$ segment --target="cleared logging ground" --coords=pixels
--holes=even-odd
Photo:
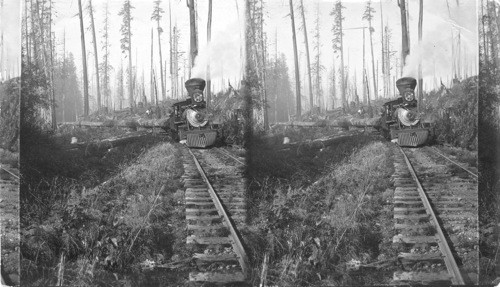
[[[263,274],[267,274],[266,284],[283,286],[316,285],[367,285],[387,283],[390,276],[389,268],[377,270],[387,259],[392,237],[392,208],[386,202],[392,195],[389,178],[393,171],[392,155],[387,143],[368,135],[360,135],[339,139],[336,143],[322,149],[302,147],[288,150],[277,151],[264,143],[255,143],[249,154],[249,216],[252,227],[245,236],[248,240],[250,256],[254,264],[254,285],[259,284]],[[268,257],[268,264],[263,266],[264,257]]]
[[[1,246],[2,278],[6,284],[13,285],[19,285],[19,196],[19,177],[18,162],[19,154],[0,149],[0,210]]]
[[[111,286],[127,284],[134,286],[155,284],[147,273],[138,272],[142,263],[152,262],[160,264],[181,258],[185,239],[184,228],[184,217],[182,201],[183,194],[177,192],[180,185],[177,179],[181,176],[182,169],[180,150],[159,137],[151,135],[133,143],[100,154],[88,154],[78,150],[68,151],[60,148],[51,138],[40,138],[22,158],[23,177],[21,197],[21,265],[23,286],[52,286],[60,282],[65,286],[95,286],[101,284]],[[163,275],[164,281],[176,283],[178,276],[167,278]]]

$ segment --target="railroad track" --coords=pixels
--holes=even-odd
[[[235,161],[238,157],[233,156],[222,159],[217,149],[199,150],[185,149],[184,151],[184,172],[183,179],[185,190],[186,219],[188,232],[187,243],[193,246],[193,259],[196,264],[196,271],[190,272],[188,280],[198,282],[209,282],[241,286],[247,280],[249,271],[248,259],[236,226],[244,225],[246,218],[246,213],[244,192],[245,184],[242,174],[244,167],[240,164],[241,160]]]
[[[393,238],[393,244],[398,252],[398,270],[394,272],[392,284],[455,284],[460,285],[477,283],[478,242],[477,197],[477,177],[472,176],[470,170],[463,172],[464,166],[444,158],[442,154],[428,147],[416,149],[395,147],[395,172],[392,178],[395,186],[394,201],[394,217],[397,234]]]

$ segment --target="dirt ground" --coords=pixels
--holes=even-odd
[[[8,285],[19,285],[19,181],[8,173],[3,170],[0,170],[0,197],[1,239],[1,267],[2,276]],[[1,165],[17,175],[19,174],[19,170],[5,164]]]

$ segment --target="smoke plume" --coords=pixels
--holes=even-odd
[[[466,60],[472,62],[475,58],[477,54],[477,25],[474,0],[471,4],[460,0],[458,7],[455,2],[450,2],[450,10],[446,5],[446,1],[424,1],[424,8],[423,21],[424,25],[422,41],[419,45],[417,38],[418,32],[417,28],[418,18],[418,6],[415,4],[415,13],[410,16],[412,47],[411,45],[410,52],[406,59],[406,64],[403,70],[403,76],[418,77],[418,68],[419,58],[422,62],[422,74],[423,78],[437,76],[448,76],[452,74],[453,58],[453,45],[455,45],[455,57],[458,57],[458,33],[460,33],[461,61],[462,65],[467,64]],[[435,14],[434,11],[447,11],[447,14]]]

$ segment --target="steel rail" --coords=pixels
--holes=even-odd
[[[429,215],[432,222],[436,226],[438,244],[443,254],[445,263],[449,273],[452,278],[452,283],[458,285],[465,285],[465,282],[460,271],[449,246],[447,242],[444,234],[439,223],[435,214],[431,206],[427,196],[420,182],[412,165],[404,151],[400,146],[398,146],[400,150],[404,157],[405,161],[412,176],[414,180],[417,185],[417,189],[424,205],[427,214]]]
[[[249,272],[249,261],[240,239],[237,233],[235,228],[232,223],[217,194],[213,188],[201,165],[196,157],[189,147],[188,150],[192,157],[202,178],[206,184],[210,195],[218,212],[224,219],[228,228],[233,239],[231,243],[234,250],[238,255],[238,260],[245,278],[248,278]]]
[[[232,155],[228,152],[222,149],[218,148],[217,150],[221,153],[231,158],[237,162],[242,165],[245,165],[245,163],[244,163]]]
[[[4,170],[5,171],[14,177],[19,180],[19,176],[18,176],[4,167],[2,167],[4,166],[0,164],[0,169]]]
[[[478,179],[478,175],[467,169],[458,163],[454,161],[440,152],[439,151],[436,147],[432,147],[431,149],[436,153],[443,157],[444,158],[462,169],[470,174],[475,178]]]

